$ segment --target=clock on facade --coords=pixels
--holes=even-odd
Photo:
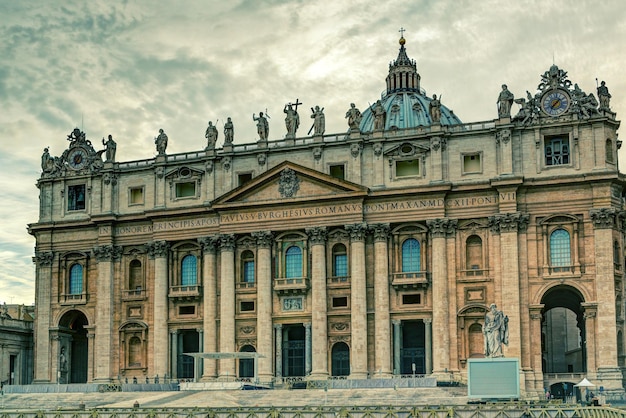
[[[68,161],[69,167],[75,170],[83,169],[87,163],[88,159],[88,155],[86,150],[80,147],[76,147],[70,152],[68,156]]]
[[[541,108],[547,115],[552,116],[558,116],[564,113],[569,109],[571,102],[570,95],[564,90],[560,89],[556,89],[547,91],[542,97],[541,102]]]

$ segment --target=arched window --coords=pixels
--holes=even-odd
[[[74,264],[70,269],[69,292],[69,294],[75,295],[76,294],[81,294],[83,291],[83,269],[82,265],[78,264]]]
[[[129,290],[141,290],[143,285],[142,263],[138,260],[134,259],[129,264]]]
[[[348,376],[350,373],[350,355],[349,348],[347,344],[343,342],[339,342],[333,345],[331,354],[332,360],[332,371],[331,369],[332,376]]]
[[[141,340],[135,336],[130,339],[128,347],[129,351],[129,367],[141,367],[142,363]]]
[[[346,246],[340,243],[333,246],[332,250],[333,270],[333,276],[338,277],[348,277],[348,270],[347,255]]]
[[[571,265],[571,259],[570,255],[571,251],[570,244],[570,236],[569,232],[563,229],[555,229],[550,236],[550,263],[552,267],[567,266]]]
[[[403,242],[402,247],[402,272],[417,272],[421,271],[420,248],[420,242],[413,238],[409,238]]]
[[[191,255],[187,255],[182,259],[181,278],[181,286],[192,286],[197,284],[197,260],[195,256]]]
[[[482,326],[479,324],[472,324],[469,328],[469,345],[468,350],[469,358],[484,357],[484,336],[482,330]]]
[[[247,283],[255,283],[255,266],[254,255],[251,250],[247,250],[242,253],[241,257],[242,267],[242,282]]]
[[[472,235],[467,238],[466,245],[466,270],[481,270],[483,265],[482,258],[482,241],[480,237],[476,235]]]
[[[287,249],[285,256],[285,264],[286,278],[298,278],[302,277],[302,250],[297,246],[292,246]]]

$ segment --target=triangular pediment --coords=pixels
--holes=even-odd
[[[243,205],[258,205],[303,202],[315,200],[361,198],[368,194],[367,187],[332,177],[327,174],[291,162],[285,161],[243,185],[221,196],[212,203],[212,207],[216,209],[233,207]]]

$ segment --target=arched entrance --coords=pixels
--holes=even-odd
[[[87,329],[88,321],[85,315],[81,311],[73,310],[64,314],[59,323],[59,340],[58,381],[61,383],[86,383],[88,376],[88,350]]]
[[[546,292],[541,302],[544,306],[542,313],[541,336],[542,370],[544,374],[571,373],[586,373],[585,322],[583,316],[583,309],[580,304],[584,302],[582,295],[573,287],[563,285],[554,287]]]
[[[255,359],[251,358],[240,358],[239,361],[239,365],[238,374],[239,378],[254,378],[254,365]],[[250,345],[244,345],[240,350],[240,352],[254,352],[256,351],[254,347]]]
[[[348,345],[344,342],[338,342],[333,345],[331,352],[331,359],[332,368],[331,372],[333,377],[338,376],[348,376],[350,373],[350,354]]]

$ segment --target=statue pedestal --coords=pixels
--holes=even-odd
[[[468,359],[467,365],[468,387],[468,397],[482,399],[519,399],[520,395],[520,363],[518,358],[512,358],[499,357],[495,358],[476,358]]]

